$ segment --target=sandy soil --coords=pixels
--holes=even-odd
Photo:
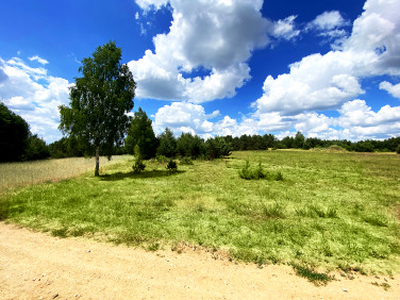
[[[162,251],[152,252],[76,238],[61,239],[9,225],[0,222],[0,299],[184,299],[341,299],[400,299],[400,275],[391,276],[369,277],[357,275],[351,280],[336,273],[336,279],[326,286],[316,287],[305,279],[296,276],[290,267],[272,265],[259,268],[253,264],[238,264],[217,258],[213,255],[204,251],[187,248],[180,254],[176,251]],[[391,286],[386,292],[382,286],[373,285],[386,283]]]

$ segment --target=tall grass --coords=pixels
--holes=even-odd
[[[74,177],[94,168],[95,164],[95,158],[65,158],[61,159],[53,159],[12,163],[0,163],[0,190],[31,184],[40,183],[48,181],[57,181],[68,178]],[[103,167],[118,162],[123,162],[129,160],[131,156],[113,156],[110,161],[105,157],[101,157],[100,162],[100,166]]]
[[[398,215],[400,204],[400,156],[390,155],[367,155],[348,153],[333,153],[294,151],[262,151],[258,152],[235,152],[230,159],[210,161],[195,161],[193,165],[179,165],[176,173],[168,172],[162,162],[146,161],[146,169],[140,174],[133,174],[131,160],[105,167],[102,178],[95,178],[90,172],[76,178],[54,183],[45,183],[18,189],[0,196],[0,218],[59,236],[86,236],[131,245],[139,245],[150,249],[174,245],[181,242],[224,250],[237,259],[262,263],[285,263],[312,270],[316,267],[328,270],[338,268],[370,272],[388,273],[400,271],[400,235]],[[284,173],[284,180],[244,180],[238,175],[248,158],[250,165],[262,164],[263,169],[273,174]]]

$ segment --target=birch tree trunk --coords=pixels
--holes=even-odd
[[[99,176],[99,147],[96,147],[96,163],[95,172],[95,176]]]

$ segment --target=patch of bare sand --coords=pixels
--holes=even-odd
[[[337,275],[335,280],[322,287],[316,287],[305,279],[296,276],[291,267],[272,265],[265,266],[261,269],[253,264],[233,263],[226,260],[215,259],[212,254],[199,250],[195,251],[187,248],[180,254],[175,251],[162,251],[152,252],[76,238],[61,239],[9,225],[0,222],[0,299],[73,299],[77,298],[90,299],[180,299],[184,298],[199,299],[400,299],[400,276],[370,277],[357,275],[353,280]],[[389,284],[390,288],[387,292],[380,286],[375,286],[372,282]]]

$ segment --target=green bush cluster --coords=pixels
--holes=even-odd
[[[173,172],[177,170],[177,164],[174,160],[170,159],[166,167],[167,170],[171,172]]]
[[[156,161],[159,163],[167,163],[169,160],[169,158],[163,155],[157,155],[156,157]]]
[[[193,165],[193,162],[191,158],[186,156],[184,158],[183,156],[180,160],[180,164],[185,165]]]
[[[247,159],[245,165],[239,172],[240,179],[241,178],[247,180],[256,180],[263,179],[281,181],[283,180],[283,175],[281,171],[277,171],[276,173],[272,173],[265,170],[260,161],[256,168],[252,168],[249,161]]]

